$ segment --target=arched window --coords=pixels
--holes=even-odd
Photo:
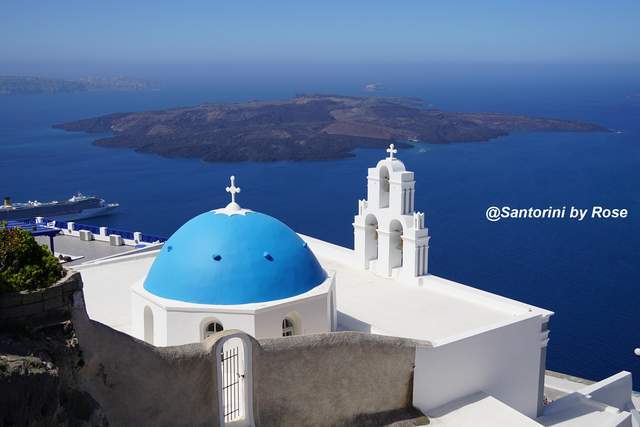
[[[207,324],[205,329],[204,330],[203,339],[205,339],[214,334],[220,332],[224,330],[222,323],[221,323],[217,321],[212,321]]]
[[[390,225],[389,258],[390,266],[391,268],[402,267],[403,263],[403,239],[402,241],[403,229],[402,224],[397,220],[393,220]]]
[[[378,222],[375,216],[371,214],[368,214],[365,220],[365,254],[367,262],[378,258]]]
[[[144,326],[144,341],[150,344],[154,344],[154,323],[153,312],[149,306],[145,306],[143,319],[144,323],[143,328]]]
[[[282,322],[282,335],[283,337],[292,336],[295,334],[295,326],[294,322],[291,318],[287,317],[285,317]]]
[[[384,208],[389,207],[390,187],[390,177],[388,168],[386,166],[382,166],[379,171],[379,208]]]

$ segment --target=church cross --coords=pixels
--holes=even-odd
[[[397,153],[398,150],[396,149],[394,144],[390,144],[389,148],[386,150],[389,155],[388,159],[394,159],[394,154]]]
[[[241,188],[235,186],[235,176],[231,176],[230,178],[231,186],[227,187],[226,188],[226,192],[230,193],[231,195],[231,203],[236,203],[235,198],[236,194],[240,192]]]

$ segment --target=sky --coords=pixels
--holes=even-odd
[[[622,63],[640,63],[640,0],[493,1],[463,0],[452,1],[420,0],[367,1],[333,0],[312,1],[242,0],[171,1],[73,0],[1,0],[0,5],[0,68],[29,71],[29,67],[44,66],[58,67],[78,65],[187,64],[394,64],[431,62],[544,63]]]

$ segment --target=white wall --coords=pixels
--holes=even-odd
[[[282,320],[290,314],[295,319],[296,334],[308,334],[329,332],[331,325],[331,315],[335,313],[335,307],[331,311],[329,305],[330,293],[335,291],[333,275],[327,291],[316,295],[295,297],[295,299],[277,303],[271,303],[264,307],[220,306],[211,306],[181,303],[182,307],[178,306],[166,306],[172,301],[160,299],[151,295],[142,288],[142,280],[135,285],[131,294],[132,324],[130,332],[132,336],[144,340],[144,310],[147,306],[152,309],[154,316],[154,346],[172,346],[202,341],[206,325],[214,321],[221,323],[225,330],[237,329],[258,338],[282,337]]]
[[[144,279],[158,252],[154,251],[135,255],[121,257],[113,260],[107,260],[85,265],[76,266],[72,267],[81,273],[84,288],[83,289],[87,311],[91,319],[98,321],[118,330],[128,333],[131,325],[131,287],[137,282]]]
[[[181,311],[175,308],[166,312],[166,340],[161,344],[159,342],[155,345],[179,345],[202,341],[202,332],[204,325],[215,320],[222,324],[225,330],[237,329],[258,338],[282,337],[282,321],[288,315],[294,313],[294,318],[298,318],[296,334],[308,334],[328,332],[330,327],[329,313],[327,309],[328,293],[322,295],[309,297],[271,307],[256,310],[256,314],[230,310],[226,312],[213,309]],[[138,334],[143,334],[144,328],[137,328]]]
[[[483,392],[496,398],[531,418],[535,418],[538,406],[540,373],[541,335],[542,316],[524,316],[522,320],[433,347],[417,347],[416,352],[414,386],[414,406],[426,413],[430,410],[477,392]]]
[[[153,314],[153,342],[149,343],[158,346],[167,346],[166,328],[167,322],[167,314],[165,310],[153,302],[145,299],[134,293],[129,297],[132,299],[131,308],[131,326],[128,332],[132,336],[141,340],[144,340],[145,321],[144,314],[145,307],[149,307]]]
[[[187,311],[169,310],[152,300],[142,296],[136,292],[132,292],[132,320],[131,335],[144,341],[144,308],[148,306],[152,309],[154,317],[154,346],[172,346],[198,342],[202,341],[202,335],[205,324],[216,321],[222,324],[225,329],[239,329],[248,333],[253,334],[254,321],[253,314],[241,313],[224,313],[218,312],[214,313],[206,310],[197,311],[191,310]]]
[[[580,389],[578,392],[595,400],[620,409],[627,409],[631,402],[632,388],[632,374],[626,371],[622,371],[603,380]]]
[[[324,294],[270,308],[267,310],[261,310],[256,313],[255,324],[255,338],[270,338],[282,336],[282,322],[286,316],[294,312],[293,319],[299,318],[296,325],[296,335],[312,334],[319,333],[325,333],[330,331],[330,322],[329,313],[327,309],[329,302],[329,293]]]
[[[176,311],[169,311],[167,314],[167,341],[166,345],[180,345],[202,341],[202,330],[204,326],[203,322],[209,323],[215,319],[222,324],[225,330],[234,329],[238,329],[252,335],[254,334],[254,315],[243,313],[230,313],[203,311],[196,312]]]

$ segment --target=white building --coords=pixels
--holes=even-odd
[[[190,220],[174,233],[161,249],[144,279],[136,281],[131,289],[131,335],[159,346],[177,345],[204,340],[209,335],[227,329],[239,329],[258,338],[277,337],[287,335],[329,332],[335,327],[334,277],[325,272],[305,242],[283,223],[267,215],[242,208],[234,201],[239,189],[231,176],[231,186],[226,188],[233,200],[225,208],[206,212]]]
[[[359,200],[358,213],[354,220],[355,252],[357,261],[359,265],[384,277],[392,277],[408,283],[420,283],[420,278],[427,275],[429,238],[423,213],[415,212],[415,182],[413,172],[406,171],[404,164],[393,156],[397,151],[392,143],[388,151],[389,157],[379,162],[375,168],[370,168],[368,172],[367,200]]]
[[[226,208],[200,214],[180,228],[164,245],[86,263],[75,268],[82,272],[87,309],[91,318],[159,346],[196,342],[221,329],[240,329],[258,338],[348,330],[410,338],[420,340],[415,359],[414,405],[426,413],[480,392],[489,397],[482,405],[498,403],[531,419],[543,415],[543,395],[549,318],[552,312],[428,274],[429,237],[423,213],[416,212],[414,202],[416,189],[414,176],[395,155],[396,151],[392,144],[387,157],[368,171],[367,200],[359,200],[357,214],[353,220],[355,249],[346,248],[296,233],[274,218],[239,207],[235,201],[235,182],[228,188],[233,200]]]

